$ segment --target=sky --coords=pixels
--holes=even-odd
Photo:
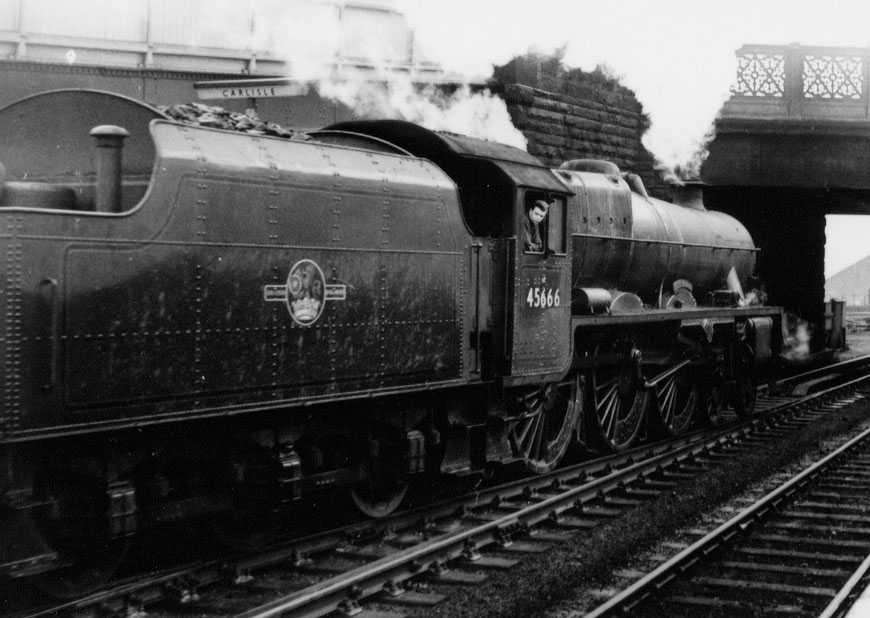
[[[828,278],[870,254],[870,216],[860,215],[836,215],[826,217],[826,253],[825,276]]]
[[[808,2],[804,0],[730,0],[726,2],[704,2],[697,0],[615,0],[605,4],[583,0],[541,0],[516,2],[511,0],[408,0],[403,3],[416,27],[419,45],[449,68],[486,76],[491,65],[502,63],[532,47],[546,53],[564,46],[564,63],[590,71],[601,63],[621,78],[623,84],[635,91],[653,123],[643,142],[660,160],[671,165],[690,160],[728,95],[736,74],[736,50],[745,44],[790,44],[837,46],[870,46],[870,2],[863,0]],[[825,273],[829,276],[870,253],[870,216],[866,217],[828,217]]]
[[[501,0],[396,0],[397,7],[405,9],[415,27],[418,45],[449,68],[470,74],[489,75],[491,65],[502,63],[532,47],[546,53],[564,47],[564,64],[590,71],[602,63],[621,78],[622,83],[635,91],[653,122],[645,142],[658,157],[671,164],[689,158],[725,100],[736,75],[736,49],[749,43],[857,46],[870,46],[870,2],[863,0],[817,2],[773,0],[730,0],[726,2],[704,2],[696,0],[615,0],[604,5],[586,0]]]

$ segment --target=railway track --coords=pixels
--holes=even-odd
[[[870,367],[870,355],[865,355],[826,365],[779,379],[773,384],[764,384],[758,387],[759,397],[780,394],[787,394],[792,396],[805,394],[851,377],[856,377],[865,371]]]
[[[870,433],[868,429],[762,498],[587,615],[591,618],[620,615],[644,616],[745,615],[843,616],[864,586],[870,565],[870,518],[867,507],[867,497],[870,493]]]
[[[762,412],[749,421],[693,432],[680,438],[565,468],[543,476],[508,483],[382,520],[361,523],[272,547],[269,551],[235,555],[219,561],[196,563],[120,584],[91,597],[21,615],[36,616],[135,615],[150,607],[171,614],[182,610],[208,616],[210,608],[247,617],[324,615],[336,610],[349,614],[371,608],[399,616],[401,605],[430,606],[438,603],[445,596],[434,588],[481,583],[489,570],[510,568],[525,554],[542,552],[581,531],[595,527],[717,465],[756,447],[759,441],[776,439],[819,418],[831,409],[857,401],[870,391],[866,377],[814,394],[799,396],[761,394],[759,403]]]

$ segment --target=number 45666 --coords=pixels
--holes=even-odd
[[[536,308],[541,308],[558,307],[560,303],[559,289],[535,287],[529,287],[526,301],[529,307]]]

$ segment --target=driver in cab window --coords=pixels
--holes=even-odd
[[[550,204],[543,200],[536,200],[527,208],[524,229],[525,235],[524,250],[530,252],[539,252],[543,250],[543,245],[541,231],[541,223],[547,215]]]

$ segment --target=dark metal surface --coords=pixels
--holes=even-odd
[[[586,276],[601,287],[615,282],[651,291],[692,270],[694,283],[726,273],[743,251],[739,225],[697,230],[712,214],[637,199],[621,182],[587,172],[576,200],[564,182],[582,172],[551,172],[523,151],[490,142],[434,132],[399,121],[345,123],[306,139],[284,139],[188,125],[165,119],[148,106],[104,93],[64,91],[22,101],[0,112],[0,159],[13,159],[0,203],[0,252],[4,285],[0,299],[0,452],[9,486],[22,495],[39,494],[41,476],[56,509],[43,520],[98,522],[99,501],[91,500],[84,516],[61,503],[83,486],[100,497],[118,479],[133,504],[112,514],[115,523],[136,517],[145,529],[169,513],[178,520],[252,505],[242,491],[270,485],[273,499],[291,501],[314,489],[352,485],[373,503],[387,496],[398,497],[416,473],[467,473],[532,457],[508,437],[527,412],[552,415],[559,423],[558,436],[575,437],[575,414],[560,415],[568,384],[580,384],[577,373],[569,376],[579,327],[668,323],[655,345],[674,347],[676,329],[689,326],[698,338],[719,322],[730,337],[736,320],[779,312],[771,308],[644,311],[632,315],[571,318],[571,287]],[[120,183],[111,183],[112,212],[94,212],[94,146],[81,140],[94,126],[108,121],[131,133],[121,160]],[[541,199],[549,205],[539,244],[526,244],[527,207]],[[636,246],[618,247],[610,241],[642,232]],[[232,474],[235,469],[265,470],[265,486],[252,476]],[[523,397],[547,394],[545,405],[522,407]],[[559,454],[538,459],[555,466],[568,442],[559,439]],[[67,480],[76,465],[88,470],[81,481]]]
[[[357,121],[337,124],[330,129],[363,133],[387,140],[416,155],[436,162],[459,185],[464,218],[476,234],[508,236],[497,260],[504,259],[504,269],[492,283],[503,288],[503,304],[493,305],[493,312],[504,316],[493,331],[493,336],[503,341],[505,359],[502,371],[506,385],[530,384],[558,380],[569,369],[571,357],[570,317],[570,259],[565,252],[534,254],[523,251],[521,230],[525,228],[525,201],[550,196],[566,196],[570,190],[534,157],[518,149],[492,142],[458,135],[434,132],[403,121]]]
[[[379,137],[404,148],[420,156],[424,153],[450,153],[455,156],[477,157],[508,162],[512,162],[539,168],[544,168],[538,159],[522,150],[496,142],[479,139],[452,133],[432,131],[421,126],[409,122],[397,120],[362,120],[338,123],[326,128],[363,133]]]
[[[499,169],[517,186],[525,186],[558,193],[569,192],[539,160],[522,150],[496,142],[443,132],[434,132],[414,124],[402,121],[350,121],[337,124],[327,128],[332,129],[359,132],[379,137],[397,145],[418,156],[428,158],[450,173],[461,160],[470,158],[485,160]],[[455,174],[451,174],[459,184],[459,179]]]
[[[744,308],[695,308],[676,311],[668,310],[649,310],[642,313],[602,315],[598,316],[572,316],[572,323],[576,326],[581,326],[631,324],[642,324],[679,321],[685,325],[691,322],[700,322],[707,320],[723,323],[735,318],[746,318],[758,316],[779,316],[783,309],[776,307],[746,307]]]
[[[572,199],[573,287],[605,286],[639,293],[647,303],[655,304],[659,293],[672,293],[671,286],[674,280],[684,278],[692,283],[696,298],[702,299],[707,291],[725,288],[725,276],[732,267],[744,283],[752,273],[755,262],[755,247],[746,229],[735,219],[723,213],[679,206],[633,193],[624,181],[616,176],[565,170],[556,173],[577,192]]]
[[[20,370],[20,379],[6,372],[2,425],[7,438],[24,429],[204,410],[215,413],[257,404],[274,406],[406,386],[449,384],[463,376],[465,306],[469,237],[459,215],[454,185],[433,164],[413,158],[318,144],[256,137],[158,122],[152,126],[157,155],[150,192],[138,206],[119,215],[12,208],[0,210],[8,292],[2,299],[7,361]],[[296,320],[287,298],[293,267],[302,261],[312,266],[309,274],[334,295],[322,297],[320,310]],[[37,294],[42,281],[55,281],[52,295]]]

